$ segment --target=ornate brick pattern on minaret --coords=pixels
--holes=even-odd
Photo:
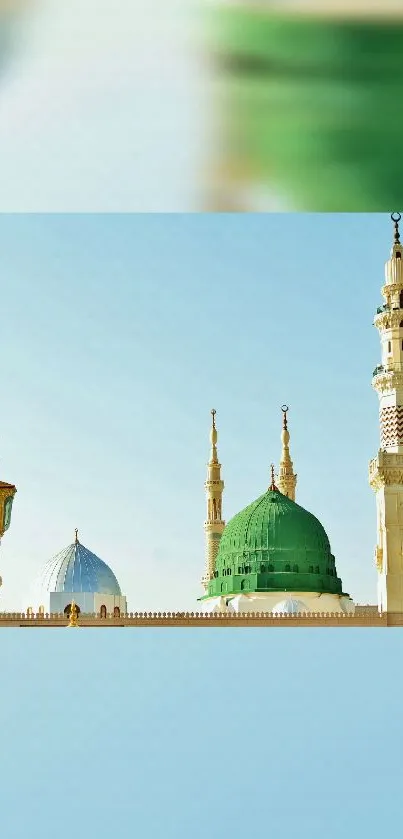
[[[387,449],[391,447],[397,447],[403,445],[403,406],[390,406],[388,407],[384,407],[380,412],[381,446],[382,449]]]

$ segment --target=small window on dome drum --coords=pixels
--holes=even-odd
[[[294,573],[298,573],[299,572],[299,568],[298,565],[295,564],[293,567],[293,571]]]
[[[401,253],[402,252],[398,251],[396,253],[396,258],[402,259],[401,258]]]
[[[286,572],[290,572],[291,569],[289,564],[286,564],[285,569]]]
[[[319,574],[320,573],[319,566],[316,566],[315,571],[315,573]]]
[[[314,573],[314,568],[312,564],[310,567],[309,565],[309,573]]]

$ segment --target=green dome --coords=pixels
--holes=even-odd
[[[320,522],[310,513],[277,490],[269,490],[228,522],[223,532],[216,560],[214,576],[209,583],[207,596],[215,596],[223,594],[236,594],[242,592],[307,591],[342,595],[342,584],[337,575],[335,564],[326,532]]]

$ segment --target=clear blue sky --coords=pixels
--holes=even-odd
[[[317,515],[327,530],[345,588],[359,602],[376,602],[376,577],[373,560],[376,531],[375,500],[367,482],[368,461],[378,449],[378,406],[370,375],[381,357],[373,319],[392,238],[389,216],[305,215],[97,215],[2,215],[0,222],[0,259],[2,279],[2,405],[0,437],[0,478],[18,485],[11,527],[1,545],[2,609],[17,609],[29,606],[30,588],[46,560],[70,543],[78,526],[82,543],[113,566],[132,609],[195,608],[204,561],[205,467],[209,451],[210,408],[218,409],[219,449],[225,483],[224,514],[227,520],[263,492],[269,483],[269,465],[280,458],[281,404],[290,405],[291,450],[298,476],[297,501]]]
[[[208,836],[256,837],[297,835],[313,839],[365,836],[372,839],[397,833],[401,812],[402,691],[400,632],[376,630],[132,629],[70,632],[34,630],[27,633],[2,629],[0,644],[2,744],[0,777],[3,833],[12,839],[45,836],[139,836],[143,839],[204,839]]]

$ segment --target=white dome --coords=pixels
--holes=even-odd
[[[355,605],[352,599],[348,596],[340,598],[340,605],[342,610],[344,614],[350,615],[354,614],[355,610]]]
[[[219,599],[215,599],[208,601],[203,605],[202,610],[205,613],[210,614],[219,613],[223,613],[228,611],[226,604],[226,598],[220,597]]]
[[[271,612],[274,614],[295,614],[304,613],[308,612],[308,608],[302,601],[290,598],[282,601],[275,605]]]
[[[253,608],[253,604],[251,598],[244,595],[238,595],[230,599],[228,606],[228,611],[238,613],[243,613],[253,611],[258,611],[257,607]]]

